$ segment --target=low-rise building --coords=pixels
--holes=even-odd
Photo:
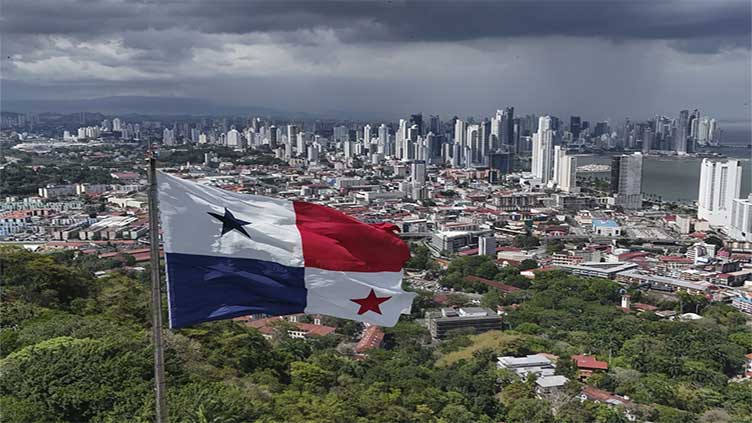
[[[573,355],[571,358],[578,370],[578,376],[581,381],[585,381],[586,380],[595,373],[600,372],[606,372],[608,369],[608,363],[603,361],[598,361],[595,357],[586,355]]]
[[[558,266],[559,268],[575,275],[586,277],[596,277],[608,279],[613,279],[621,272],[622,272],[639,267],[639,265],[635,263],[609,262],[585,262],[577,265],[564,265]]]
[[[614,237],[618,237],[622,235],[622,228],[615,220],[610,220],[592,219],[592,229],[594,234],[598,236]]]
[[[692,282],[680,279],[652,274],[633,269],[621,272],[616,276],[616,281],[627,284],[642,286],[656,291],[669,292],[684,291],[694,295],[704,294],[709,291],[710,284],[698,282]]]
[[[732,301],[731,306],[745,313],[752,314],[752,298],[745,296],[736,296]]]
[[[554,375],[550,376],[542,376],[536,379],[536,394],[540,397],[544,397],[555,394],[561,390],[566,384],[569,380],[565,376],[559,375]]]
[[[536,354],[523,357],[505,356],[497,357],[497,369],[507,369],[514,372],[522,381],[527,380],[528,376],[533,374],[538,377],[554,375],[556,366],[548,356],[543,354]]]
[[[451,330],[466,329],[471,329],[477,333],[485,332],[491,330],[502,330],[502,317],[497,314],[488,308],[476,307],[463,307],[458,309],[448,308],[444,308],[439,311],[426,312],[426,317],[432,337],[436,339],[443,339]]]

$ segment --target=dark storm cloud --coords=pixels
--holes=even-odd
[[[414,111],[456,115],[483,114],[509,104],[523,111],[565,114],[571,111],[600,118],[671,113],[681,109],[698,107],[717,116],[749,116],[751,5],[749,1],[697,0],[675,1],[442,1],[324,2],[187,0],[2,0],[0,78],[3,99],[58,99],[129,95],[196,97],[226,104],[253,105],[300,111],[344,110],[396,117]]]
[[[677,49],[685,52],[712,53],[722,48],[737,47],[750,48],[751,3],[747,1],[542,1],[478,2],[463,1],[441,2],[416,2],[396,1],[374,2],[325,2],[179,1],[166,1],[6,0],[2,20],[3,32],[7,34],[63,34],[83,38],[126,31],[159,30],[174,28],[211,33],[227,33],[242,34],[276,32],[281,33],[324,28],[333,30],[342,41],[350,43],[417,41],[429,42],[466,41],[487,38],[555,36],[592,37],[614,40],[670,40]]]

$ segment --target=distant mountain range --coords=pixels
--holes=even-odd
[[[236,114],[240,115],[251,114],[262,116],[297,117],[314,117],[314,115],[301,112],[290,112],[264,107],[221,104],[198,98],[179,97],[135,96],[113,96],[107,97],[84,99],[72,99],[58,100],[36,99],[26,100],[0,99],[0,107],[6,112],[37,113],[51,112],[56,113],[67,113],[86,112],[110,114],[176,115],[221,115]]]

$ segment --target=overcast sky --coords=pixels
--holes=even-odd
[[[347,109],[389,117],[414,112],[483,116],[510,104],[520,112],[552,113],[565,117],[575,113],[591,119],[676,115],[681,108],[696,108],[722,119],[742,119],[750,116],[751,42],[750,0],[734,1],[645,1],[405,2],[401,1],[332,3],[306,2],[90,0],[4,0],[0,21],[2,27],[2,95],[6,99],[86,98],[119,95],[198,96],[214,101],[313,113]]]

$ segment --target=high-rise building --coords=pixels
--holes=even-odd
[[[334,142],[343,142],[349,139],[349,131],[347,127],[343,125],[341,126],[337,126],[333,128],[333,138]]]
[[[504,111],[503,117],[502,128],[502,145],[506,146],[509,151],[514,151],[514,107],[507,107]]]
[[[307,154],[306,143],[306,135],[308,135],[304,132],[300,132],[297,134],[296,141],[296,155],[301,156],[305,155]]]
[[[689,110],[682,110],[680,113],[679,118],[676,122],[673,141],[673,150],[678,154],[686,154],[688,150],[687,150],[689,134]]]
[[[539,117],[538,130],[533,136],[532,149],[532,174],[544,185],[550,181],[553,177],[554,132],[551,128],[552,122],[550,116],[543,116]]]
[[[176,143],[175,134],[174,136],[174,131],[166,127],[163,131],[163,135],[162,140],[163,145],[175,145]]]
[[[113,119],[112,124],[112,130],[115,131],[121,131],[122,129],[122,123],[120,119],[116,117],[116,118]]]
[[[496,151],[489,154],[489,170],[491,171],[490,182],[495,183],[501,179],[501,176],[511,173],[512,169],[512,154],[508,152]]]
[[[710,120],[708,117],[704,117],[699,120],[697,127],[697,133],[696,133],[698,145],[703,146],[707,145],[709,140],[709,134]]]
[[[752,193],[747,198],[743,199],[743,198],[734,199],[732,203],[732,208],[730,225],[727,229],[729,236],[735,240],[740,241],[752,242]]]
[[[497,109],[495,116],[491,117],[490,128],[490,147],[492,151],[498,151],[501,147],[501,135],[503,132],[502,126],[503,124],[503,111]]]
[[[442,132],[440,117],[437,115],[431,115],[429,118],[429,124],[427,130],[428,132],[432,132],[436,135],[438,135],[443,134],[443,130]]]
[[[242,140],[240,132],[236,130],[234,126],[227,132],[226,139],[226,145],[231,148],[242,148]]]
[[[720,133],[720,128],[717,121],[714,119],[710,119],[708,129],[708,144],[715,146],[719,145],[721,140]]]
[[[497,245],[496,238],[492,236],[479,236],[479,242],[478,255],[496,257],[496,253]]]
[[[314,143],[314,144],[308,146],[307,149],[307,160],[309,164],[314,164],[318,163],[319,153],[318,145]]]
[[[570,131],[572,134],[573,140],[575,140],[576,141],[579,137],[582,128],[581,127],[581,118],[578,116],[571,116],[570,119]]]
[[[407,153],[405,150],[405,144],[408,137],[408,132],[407,121],[403,119],[400,119],[398,128],[395,139],[396,151],[396,158],[402,159],[406,157]]]
[[[642,153],[637,152],[630,155],[624,155],[612,157],[611,172],[610,191],[614,199],[614,205],[622,207],[626,209],[638,209],[642,208],[642,179],[643,157]]]
[[[576,174],[577,160],[576,156],[570,155],[567,154],[565,149],[560,146],[554,146],[554,180],[561,191],[568,192],[576,192]]]
[[[277,148],[278,140],[277,126],[273,125],[269,127],[269,135],[268,133],[269,144],[270,148],[274,149]]]
[[[484,120],[480,125],[480,134],[479,141],[480,145],[479,152],[479,158],[478,163],[487,163],[489,152],[490,154],[491,148],[490,142],[491,140],[491,123],[488,119],[484,119]]]
[[[410,195],[413,200],[422,200],[426,198],[426,191],[425,187],[426,177],[426,162],[422,160],[416,160],[411,163],[411,190]]]
[[[410,118],[409,125],[410,126],[417,125],[418,131],[418,135],[421,136],[424,134],[423,129],[423,119],[422,114],[412,114]]]
[[[287,137],[288,143],[293,143],[297,139],[297,135],[299,131],[297,126],[292,124],[288,124],[287,127]]]
[[[371,136],[372,128],[370,124],[366,124],[363,129],[363,141],[366,145],[370,143],[371,139]]]
[[[474,164],[480,163],[480,126],[477,124],[472,124],[466,126],[466,136],[465,134],[466,143],[465,150],[470,152],[465,158],[465,164],[467,168]]]
[[[731,222],[731,216],[733,200],[740,197],[742,172],[741,163],[737,160],[717,160],[703,159],[701,166],[698,200],[698,219],[703,219],[715,226],[728,226]]]
[[[457,119],[455,123],[454,132],[454,143],[459,146],[459,155],[457,156],[452,155],[456,162],[456,166],[462,166],[464,163],[463,156],[466,144],[466,131],[465,122],[459,119]]]

